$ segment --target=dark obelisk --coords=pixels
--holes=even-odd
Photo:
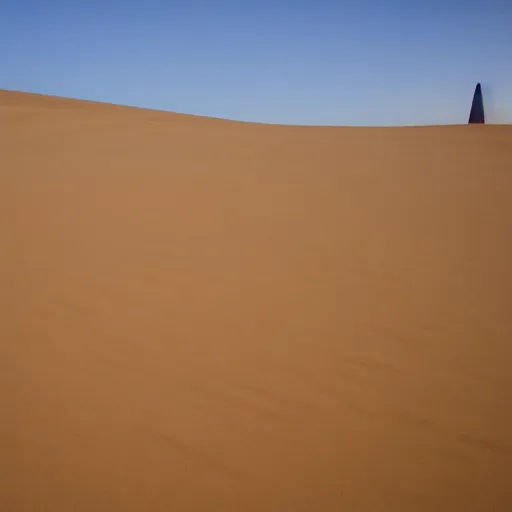
[[[469,119],[468,124],[484,124],[485,122],[484,110],[483,101],[483,97],[480,83],[477,83],[473,98]]]

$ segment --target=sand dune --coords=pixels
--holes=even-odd
[[[336,128],[257,125],[0,91],[0,511],[19,511],[512,511],[512,504],[512,374],[512,126],[467,126],[400,128]]]

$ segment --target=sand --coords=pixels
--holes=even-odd
[[[259,125],[0,91],[0,510],[5,511],[509,511],[512,507],[512,143],[512,126],[468,126],[393,128],[344,128]]]

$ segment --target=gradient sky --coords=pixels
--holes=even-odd
[[[0,0],[0,88],[34,92],[240,120],[289,124],[336,125],[401,125],[466,123],[476,82],[482,82],[487,119],[491,123],[512,123],[512,0],[265,0]]]

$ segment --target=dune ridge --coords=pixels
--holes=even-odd
[[[512,199],[512,127],[487,125],[398,128],[298,127],[243,123],[0,90],[0,411],[0,509],[7,511],[71,510],[396,511],[501,511],[512,509],[512,491],[507,474],[512,464]]]

